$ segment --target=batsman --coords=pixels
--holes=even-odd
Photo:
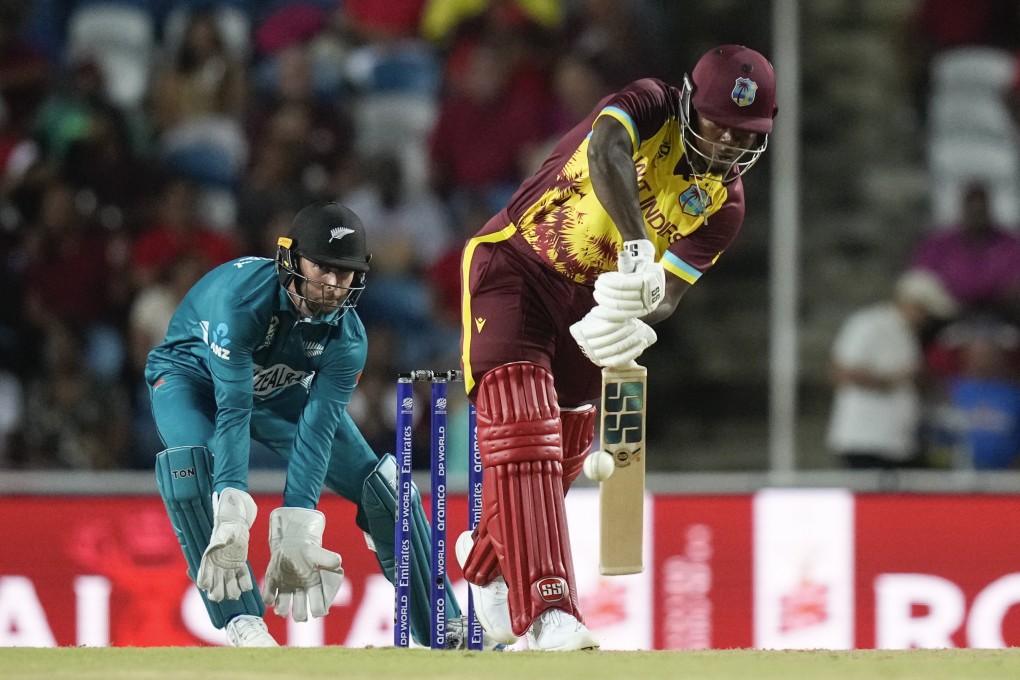
[[[366,362],[366,332],[354,308],[365,285],[370,259],[364,225],[352,211],[336,202],[310,205],[298,213],[288,234],[280,238],[276,260],[246,256],[213,269],[190,290],[171,319],[166,339],[149,354],[146,372],[156,424],[166,449],[155,458],[158,487],[193,578],[215,627],[225,629],[228,642],[235,646],[277,646],[263,619],[266,605],[273,605],[277,614],[301,621],[326,615],[342,583],[341,555],[322,546],[326,517],[316,509],[323,484],[357,506],[356,519],[388,580],[394,578],[395,461],[392,455],[376,456],[345,409]],[[281,505],[269,514],[270,559],[259,596],[247,557],[251,527],[259,510],[248,490],[249,452],[254,439],[288,461]],[[430,631],[428,562],[411,564],[411,633],[418,644],[428,646]],[[411,539],[415,555],[430,554],[430,534],[419,496],[413,489]],[[466,647],[466,625],[455,600],[450,600],[447,613],[447,645]]]
[[[657,340],[651,325],[671,315],[684,293],[708,271],[738,235],[745,211],[742,177],[764,152],[777,110],[773,67],[760,53],[739,45],[720,45],[703,55],[678,89],[657,79],[641,79],[602,100],[587,118],[565,135],[538,171],[521,185],[505,207],[466,243],[462,264],[462,355],[467,393],[477,406],[479,443],[484,468],[482,520],[477,529],[458,538],[456,553],[478,603],[478,616],[486,632],[502,644],[512,644],[525,634],[531,649],[564,651],[599,647],[599,642],[583,622],[575,587],[563,496],[582,470],[593,438],[602,367],[627,367]]]

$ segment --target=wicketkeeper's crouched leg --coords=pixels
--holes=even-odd
[[[530,363],[513,363],[488,371],[479,385],[476,400],[478,419],[478,440],[485,472],[483,484],[483,517],[476,545],[465,564],[465,577],[481,586],[491,580],[493,572],[489,549],[494,550],[509,590],[509,603],[513,633],[523,635],[543,611],[554,608],[563,610],[581,620],[577,603],[564,502],[563,458],[560,417],[552,376],[543,368]]]
[[[194,583],[205,549],[209,543],[213,527],[212,488],[212,475],[213,461],[210,453],[204,446],[184,446],[167,449],[157,454],[155,467],[158,488],[188,565],[188,575]],[[261,617],[265,614],[265,606],[257,590],[245,591],[238,600],[225,599],[220,602],[211,602],[204,591],[199,590],[213,625],[222,629],[232,618],[244,614]],[[255,573],[251,573],[253,583]]]

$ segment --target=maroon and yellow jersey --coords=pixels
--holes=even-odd
[[[740,178],[724,184],[717,175],[695,181],[689,173],[681,141],[680,90],[655,79],[641,79],[603,100],[589,117],[566,134],[537,173],[523,183],[511,199],[507,209],[509,220],[541,259],[564,276],[576,282],[592,286],[600,273],[617,269],[617,253],[622,244],[621,234],[594,194],[587,155],[591,129],[607,116],[616,119],[629,131],[633,144],[640,202],[647,233],[664,268],[692,285],[710,268],[738,234],[744,215],[743,187]]]

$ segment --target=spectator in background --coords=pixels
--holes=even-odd
[[[211,116],[239,119],[243,112],[247,94],[246,76],[243,64],[229,51],[221,34],[214,13],[198,10],[190,17],[177,52],[158,74],[155,82],[151,114],[151,120],[158,131],[167,130],[193,119]]]
[[[346,21],[357,35],[365,40],[378,43],[384,43],[418,37],[420,24],[425,6],[429,4],[428,0],[391,0],[387,2],[379,2],[375,0],[345,0],[342,9],[346,16]]]
[[[553,65],[551,76],[552,100],[548,107],[549,136],[543,143],[531,149],[527,163],[529,173],[537,170],[552,151],[560,137],[585,118],[601,99],[612,91],[607,84],[598,58],[577,50],[562,55]]]
[[[133,239],[144,226],[153,220],[159,189],[167,180],[165,168],[146,155],[138,154],[134,150],[128,129],[124,121],[114,109],[104,109],[96,112],[91,118],[85,134],[70,143],[63,165],[63,170],[72,182],[88,192],[95,203],[99,223],[108,231],[123,231]]]
[[[452,235],[446,211],[437,198],[427,191],[414,192],[408,188],[400,160],[391,154],[381,154],[357,166],[365,169],[360,180],[342,194],[341,201],[362,218],[372,242],[387,244],[373,258],[372,286],[363,293],[360,315],[368,326],[380,326],[390,331],[397,338],[415,338],[414,342],[401,341],[397,345],[401,362],[404,366],[419,365],[431,361],[439,354],[447,358],[452,351],[456,362],[456,347],[459,341],[459,326],[443,326],[436,317],[434,296],[423,276],[451,243]]]
[[[136,289],[142,289],[168,276],[170,267],[187,254],[193,254],[204,259],[206,271],[239,255],[236,243],[227,236],[213,231],[203,224],[197,213],[197,195],[195,186],[184,178],[174,178],[167,183],[160,194],[158,211],[154,223],[144,230],[135,243],[132,255],[132,280]]]
[[[922,122],[927,117],[926,103],[929,97],[930,65],[933,57],[942,51],[965,47],[992,47],[1010,50],[1020,48],[1020,13],[1014,0],[971,0],[965,3],[954,0],[919,0],[905,22],[903,39],[897,47],[902,51],[907,79],[914,93],[914,101],[918,103],[917,112]]]
[[[256,145],[251,166],[240,182],[237,193],[239,235],[253,252],[268,256],[275,252],[275,240],[268,244],[263,240],[272,218],[282,211],[290,212],[288,224],[300,207],[315,197],[307,188],[302,177],[304,169],[301,150],[281,140],[270,137]],[[271,235],[279,233],[270,230]]]
[[[41,154],[39,146],[24,127],[14,125],[9,117],[7,107],[0,98],[0,201],[4,201],[18,190],[30,169],[36,166]],[[11,228],[10,224],[2,225]]]
[[[585,118],[600,100],[612,91],[605,77],[598,56],[578,50],[574,50],[564,55],[556,62],[553,73],[553,88],[557,110],[556,133],[564,132]]]
[[[16,129],[25,129],[34,117],[36,109],[46,96],[52,69],[51,65],[44,55],[19,37],[19,31],[27,15],[29,3],[19,0],[0,0],[0,101],[4,102],[8,118]]]
[[[24,422],[24,450],[17,452],[17,463],[27,467],[49,467],[83,469],[116,469],[124,466],[128,439],[127,417],[129,406],[123,388],[91,370],[83,355],[83,334],[68,325],[57,322],[45,339],[43,371],[29,384]]]
[[[94,362],[92,368],[106,375],[116,374],[122,365],[123,351],[116,330],[116,312],[126,304],[127,287],[119,284],[125,264],[121,261],[123,248],[96,225],[91,216],[80,208],[78,191],[61,179],[50,179],[44,187],[39,215],[25,230],[21,251],[24,259],[24,313],[40,340],[37,346],[45,344],[49,335],[70,325],[79,330],[86,345],[86,355]]]
[[[141,380],[149,351],[164,340],[170,319],[187,292],[209,269],[208,260],[197,252],[184,252],[166,267],[160,270],[160,277],[137,292],[131,306],[129,320],[129,356],[132,376]]]
[[[1020,238],[994,222],[991,214],[988,189],[981,181],[968,183],[964,188],[961,219],[959,223],[930,234],[919,243],[911,259],[911,267],[929,271],[938,277],[949,293],[960,305],[962,314],[989,312],[1014,321],[1020,321]]]
[[[429,141],[432,186],[437,193],[448,201],[455,213],[467,194],[481,194],[488,202],[492,213],[504,207],[531,164],[531,152],[549,138],[550,128],[545,117],[535,113],[545,110],[549,95],[543,84],[516,72],[511,56],[498,45],[490,41],[463,47],[463,53],[454,56],[447,89],[441,100],[439,115]]]
[[[352,118],[337,98],[323,96],[315,91],[313,76],[313,65],[305,45],[295,44],[281,49],[274,57],[276,77],[269,82],[269,89],[254,92],[246,116],[246,133],[250,146],[258,154],[258,146],[268,138],[294,145],[304,159],[305,166],[324,178],[343,157],[352,152],[355,135]]]
[[[664,42],[658,33],[666,21],[652,3],[645,0],[581,0],[576,15],[568,25],[574,28],[574,33],[570,38],[570,44],[574,50],[598,57],[601,73],[610,91],[618,89],[627,83],[638,78],[652,76],[664,76],[656,71],[665,62],[659,48]]]
[[[1020,460],[1020,386],[1015,363],[1010,361],[1010,354],[1015,354],[1019,339],[1015,327],[1010,334],[1000,328],[998,332],[988,332],[994,329],[972,327],[966,337],[962,347],[962,372],[950,381],[948,390],[949,402],[960,428],[960,444],[965,454],[965,465],[979,470],[1015,468]]]
[[[72,143],[89,136],[95,117],[102,114],[116,118],[116,124],[126,127],[127,123],[122,113],[110,102],[106,92],[104,73],[99,63],[92,56],[81,56],[74,61],[59,87],[55,88],[38,109],[34,122],[35,133],[48,157],[58,163],[63,162]]]
[[[839,332],[833,347],[835,390],[827,438],[828,447],[844,467],[894,469],[919,465],[922,406],[918,384],[923,368],[922,349],[919,336],[923,326],[932,319],[947,319],[956,312],[956,304],[936,277],[926,271],[914,270],[901,275],[892,299],[857,311],[848,318]]]
[[[532,31],[554,31],[562,25],[565,15],[563,0],[428,0],[425,4],[421,18],[421,32],[428,40],[449,50],[457,41],[468,35],[489,31],[520,34]]]
[[[247,162],[248,148],[241,123],[248,95],[246,69],[238,56],[229,49],[221,33],[215,12],[197,9],[189,18],[178,49],[157,75],[153,89],[150,121],[157,135],[160,155],[171,168],[205,185],[233,187]]]

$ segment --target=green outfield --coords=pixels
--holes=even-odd
[[[143,648],[92,649],[82,648],[0,650],[0,678],[7,680],[268,680],[373,680],[433,678],[445,680],[608,680],[678,678],[697,680],[819,680],[840,679],[871,680],[1020,679],[1020,649],[996,650],[837,651],[768,651],[746,650],[684,652],[474,653],[392,649],[348,649],[336,647],[307,649]]]

